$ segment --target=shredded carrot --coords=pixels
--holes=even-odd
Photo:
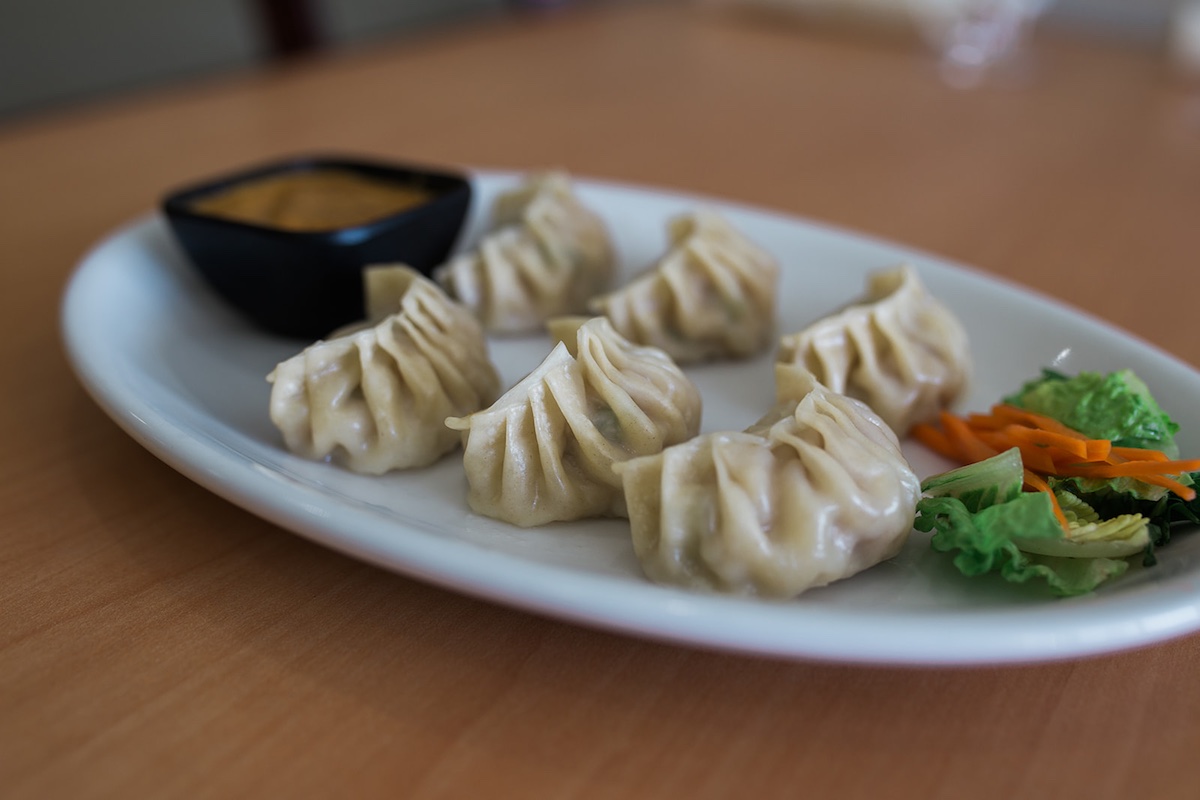
[[[1176,479],[1183,474],[1200,471],[1200,459],[1173,459],[1158,450],[1113,446],[1110,440],[1091,438],[1049,417],[1003,403],[993,406],[989,413],[974,413],[961,418],[943,410],[937,424],[923,423],[912,428],[914,437],[943,456],[965,463],[981,461],[1014,447],[1020,451],[1025,468],[1027,486],[1053,494],[1043,476],[1108,479],[1126,477],[1165,488],[1188,501],[1196,497],[1197,491]],[[1055,499],[1056,514],[1066,523]]]
[[[1055,432],[1013,424],[1008,424],[1000,431],[1015,442],[1058,449],[1080,460],[1088,460],[1089,449],[1087,440],[1065,436]]]
[[[966,416],[966,421],[974,430],[999,430],[1011,423],[1007,421],[990,414],[973,413]]]
[[[1054,515],[1058,520],[1064,531],[1069,530],[1069,523],[1053,491],[1047,482],[1031,470],[1025,468],[1024,473],[1024,481],[1026,485],[1037,491],[1044,492],[1049,495]]]
[[[1168,461],[1169,457],[1161,451],[1142,448],[1123,447],[1113,446],[1111,449],[1111,454],[1124,459],[1136,461]]]
[[[1023,462],[1028,467],[1037,471],[1045,473],[1054,471],[1055,465],[1053,454],[1046,448],[1016,440],[1001,431],[977,431],[976,436],[996,452],[1002,452],[1015,446],[1020,450]]]
[[[1050,417],[1006,404],[999,404],[992,407],[992,415],[997,418],[1022,424],[1074,438],[1087,439],[1085,435]]]
[[[1196,498],[1196,493],[1195,489],[1165,476],[1159,475],[1140,475],[1136,478],[1143,482],[1163,487],[1189,502]]]
[[[941,423],[948,439],[955,448],[961,460],[967,463],[984,460],[997,455],[1000,451],[986,444],[970,427],[965,421],[943,410],[940,416]]]
[[[946,435],[932,424],[926,423],[919,423],[912,428],[910,432],[913,437],[927,447],[940,455],[953,460],[961,460],[957,449],[951,443]]]
[[[1138,478],[1148,475],[1177,475],[1200,470],[1200,459],[1184,461],[1125,461],[1121,463],[1077,464],[1057,468],[1060,475],[1071,477],[1091,477],[1107,479],[1121,477],[1133,477]]]

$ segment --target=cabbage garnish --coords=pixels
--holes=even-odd
[[[917,505],[916,529],[935,532],[930,545],[939,552],[957,551],[953,563],[967,577],[997,571],[1007,580],[1022,583],[1035,579],[1045,580],[1053,592],[1062,596],[1089,593],[1099,584],[1126,571],[1128,563],[1120,559],[1142,552],[1150,543],[1147,519],[1137,514],[1125,514],[1104,520],[1083,500],[1068,493],[1055,493],[1068,525],[1065,530],[1055,514],[1050,496],[1047,492],[1023,492],[1024,469],[1019,450],[1014,447],[991,458],[927,478],[921,486],[925,496]]]
[[[1019,449],[1012,448],[991,458],[958,468],[927,478],[921,485],[922,493],[934,497],[946,496],[958,498],[971,513],[1014,499],[1021,494],[1023,483],[1023,464]]]
[[[1180,525],[1200,525],[1200,497],[1189,501],[1165,491],[1156,497],[1146,497],[1137,493],[1115,491],[1111,482],[1089,491],[1084,490],[1087,484],[1077,480],[1062,480],[1054,483],[1057,495],[1072,494],[1095,510],[1098,516],[1106,519],[1125,515],[1136,514],[1146,519],[1150,544],[1145,550],[1144,561],[1145,566],[1152,566],[1156,561],[1153,550],[1169,542],[1172,529]],[[1200,481],[1200,473],[1179,475],[1179,482],[1192,487]]]
[[[1065,542],[1064,530],[1054,514],[1049,495],[1043,492],[1023,492],[1016,498],[972,512],[957,497],[924,497],[917,505],[918,516],[914,524],[919,531],[935,531],[930,544],[938,552],[957,551],[952,562],[966,577],[998,572],[1005,580],[1016,583],[1044,580],[1054,594],[1061,596],[1086,594],[1108,579],[1121,575],[1128,569],[1128,562],[1115,558],[1072,558],[1026,552],[1017,544]]]
[[[1077,496],[1064,492],[1056,492],[1056,498],[1068,521],[1068,527],[1062,539],[1029,539],[1020,536],[1014,541],[1022,551],[1042,555],[1075,558],[1123,558],[1142,553],[1150,544],[1149,520],[1139,514],[1123,514],[1103,520],[1093,508]]]

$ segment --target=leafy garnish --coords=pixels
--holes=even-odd
[[[921,423],[912,427],[912,435],[935,451],[963,463],[982,461],[1010,448],[1017,448],[1027,471],[1025,483],[1032,488],[1049,491],[1046,479],[1069,478],[1130,483],[1139,497],[1155,499],[1167,490],[1189,501],[1196,496],[1189,477],[1177,478],[1200,468],[1200,459],[1175,460],[1162,451],[1121,445],[1107,439],[1093,439],[1053,418],[1006,404],[997,404],[986,414],[971,414],[963,419],[943,410],[937,424]]]
[[[1167,544],[1170,539],[1172,528],[1183,524],[1200,525],[1200,497],[1186,500],[1168,492],[1156,499],[1147,499],[1128,492],[1122,492],[1103,484],[1086,492],[1080,481],[1066,480],[1055,482],[1060,491],[1070,492],[1092,507],[1101,518],[1109,518],[1129,514],[1138,514],[1147,519],[1150,541],[1145,560],[1148,566],[1154,563],[1153,549]],[[1200,473],[1181,476],[1180,480],[1192,485],[1200,481]]]
[[[1100,584],[1125,572],[1129,564],[1122,559],[1104,558],[1068,558],[1027,553],[1018,546],[1018,542],[1064,540],[1064,531],[1056,518],[1048,494],[1040,492],[1031,492],[973,513],[955,497],[926,497],[918,502],[915,526],[918,530],[934,532],[931,542],[933,549],[942,552],[957,551],[953,561],[958,570],[969,577],[997,571],[1008,582],[1023,583],[1033,580],[1044,580],[1055,595],[1066,596],[1084,594],[1093,590]]]
[[[1122,558],[1138,554],[1146,549],[1150,543],[1147,519],[1136,512],[1103,518],[1083,500],[1072,494],[1055,492],[1056,497],[1068,523],[1064,540],[1036,539],[1032,540],[1016,539],[1018,546],[1026,552],[1075,558]]]
[[[918,529],[937,531],[931,541],[936,551],[958,551],[954,562],[966,575],[995,570],[1015,582],[1043,576],[1058,594],[1083,593],[1127,568],[1126,558],[1141,552],[1146,566],[1155,564],[1154,550],[1167,542],[1173,526],[1185,523],[1200,524],[1200,499],[1194,486],[1200,481],[1200,459],[1179,459],[1174,435],[1180,427],[1169,418],[1134,372],[1086,373],[1073,377],[1047,370],[988,411],[959,417],[943,410],[936,422],[915,425],[911,433],[931,449],[968,466],[926,480],[923,488],[931,495],[918,503]],[[1018,467],[1023,467],[1022,488],[1032,491],[1008,501]]]
[[[1020,453],[1015,447],[988,459],[964,466],[927,478],[921,485],[922,493],[932,497],[948,496],[958,499],[972,514],[984,508],[1014,499],[1021,494],[1024,477],[1024,471]]]
[[[1171,456],[1178,455],[1178,450],[1173,437],[1180,427],[1160,407],[1143,381],[1129,369],[1109,373],[1083,372],[1072,378],[1052,370],[1044,370],[1041,377],[1025,384],[1020,391],[1003,399],[1007,404],[1027,409],[1052,418],[1090,438],[1110,440],[1114,445],[1160,450]]]

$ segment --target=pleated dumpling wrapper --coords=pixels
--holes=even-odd
[[[782,403],[747,431],[706,434],[653,455],[628,461],[616,467],[623,480],[635,551],[645,574],[656,582],[732,594],[787,598],[853,575],[897,554],[911,530],[920,493],[919,481],[903,457],[895,433],[863,403],[828,390],[807,373],[798,372],[790,378],[789,393],[808,387],[801,401]]]
[[[530,177],[522,186],[499,195],[493,206],[490,227],[475,249],[458,256],[434,270],[434,278],[449,294],[471,309],[489,331],[514,333],[539,330],[545,321],[556,316],[583,313],[590,298],[608,289],[615,273],[615,260],[609,234],[601,218],[579,200],[566,173],[552,172]]]
[[[832,390],[864,401],[902,436],[916,423],[933,419],[963,393],[971,370],[969,341],[963,325],[949,309],[928,292],[913,267],[903,266],[869,275],[866,298],[796,333],[783,337],[778,355],[779,362],[800,364]]]
[[[751,357],[765,350],[774,340],[779,267],[773,256],[747,239],[723,217],[712,211],[700,211],[673,217],[668,226],[670,244],[665,255],[629,284],[589,303],[590,312],[607,316],[618,332],[636,343],[660,347],[680,364]]]
[[[698,434],[702,404],[698,390],[667,355],[658,349],[633,345],[614,331],[606,319],[596,318],[557,332],[563,337],[540,365],[489,408],[466,417],[447,419],[446,424],[465,436],[464,466],[468,483],[468,504],[476,513],[525,527],[592,517],[624,516],[625,508],[621,482],[612,465],[636,456],[651,454]]]
[[[498,396],[501,381],[488,355],[487,344],[477,319],[464,307],[454,302],[437,285],[407,267],[390,267],[375,274],[398,299],[398,310],[372,326],[315,344],[277,366],[271,374],[270,418],[282,434],[288,450],[308,458],[333,461],[355,472],[371,474],[429,465],[459,445],[459,436],[444,426],[446,416],[470,413],[490,404]],[[373,277],[367,276],[368,296]]]

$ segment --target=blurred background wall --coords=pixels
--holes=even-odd
[[[262,63],[290,48],[303,50],[307,45],[334,46],[400,32],[412,34],[480,14],[497,12],[522,0],[0,0],[0,119],[93,96]],[[1043,24],[1072,27],[1091,34],[1119,37],[1140,45],[1161,43],[1173,8],[1183,0],[1055,0]],[[807,0],[769,0],[773,4],[804,4]],[[864,0],[839,0],[851,4]]]
[[[296,35],[314,34],[321,46],[331,46],[399,32],[414,33],[482,13],[494,12],[507,4],[502,0],[0,0],[0,118],[102,94],[271,61]]]

